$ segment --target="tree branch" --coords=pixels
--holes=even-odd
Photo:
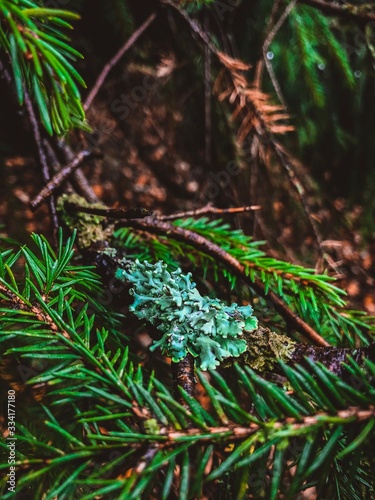
[[[300,2],[320,10],[324,13],[328,15],[343,17],[351,20],[368,22],[369,21],[375,21],[375,12],[368,12],[369,4],[361,5],[346,4],[341,4],[334,2],[329,2],[322,0],[299,0]]]
[[[153,12],[131,36],[127,41],[121,48],[111,59],[103,68],[94,85],[92,89],[86,98],[84,102],[84,110],[87,111],[90,107],[92,103],[103,84],[105,80],[109,73],[113,68],[119,61],[123,56],[132,46],[143,33],[156,18],[156,14]]]
[[[324,339],[309,325],[293,312],[281,298],[271,291],[266,294],[263,284],[258,280],[252,281],[246,273],[245,268],[239,261],[220,247],[198,234],[193,232],[156,219],[149,218],[143,221],[133,219],[121,221],[121,225],[131,227],[140,230],[166,236],[187,243],[209,255],[213,255],[217,260],[221,262],[237,276],[239,277],[250,286],[261,296],[268,298],[282,317],[293,327],[316,344],[322,346],[329,346],[329,343]]]
[[[40,204],[46,199],[50,197],[59,186],[79,167],[84,159],[88,157],[92,154],[90,151],[84,150],[77,154],[77,155],[71,163],[59,170],[47,184],[30,203],[31,207],[33,211],[37,209]]]

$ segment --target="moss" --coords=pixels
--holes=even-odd
[[[245,336],[247,344],[247,350],[241,357],[241,361],[249,366],[253,369],[260,371],[272,371],[279,360],[287,362],[291,359],[297,342],[295,342],[285,335],[275,333],[265,327],[260,327],[255,330],[249,332],[245,332]]]
[[[57,205],[57,209],[62,215],[62,220],[70,230],[77,229],[77,243],[80,249],[86,249],[96,242],[101,241],[107,241],[113,233],[113,225],[105,225],[106,221],[105,217],[66,210],[66,203],[78,204],[85,207],[105,209],[108,208],[105,205],[98,203],[93,204],[88,202],[82,197],[76,194],[63,194],[58,200]]]

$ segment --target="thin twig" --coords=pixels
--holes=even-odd
[[[131,36],[127,41],[121,48],[111,59],[103,68],[94,85],[90,92],[86,98],[83,105],[85,112],[89,109],[92,103],[103,84],[107,76],[112,69],[119,61],[122,57],[132,46],[143,33],[156,18],[156,14],[152,13],[144,22]]]
[[[76,170],[72,176],[72,182],[77,191],[89,202],[92,203],[98,202],[98,198],[92,188],[88,182],[86,177],[82,171],[83,170]],[[61,152],[67,164],[73,161],[75,157],[74,153],[70,147],[63,139],[56,140],[56,146]]]
[[[205,160],[207,165],[211,165],[212,161],[212,91],[212,76],[211,65],[212,67],[211,53],[210,49],[205,45],[204,73],[205,85]],[[204,20],[205,26],[205,31],[209,33],[209,27],[210,29],[208,13],[206,11]]]
[[[30,205],[33,211],[36,210],[43,201],[50,197],[54,192],[81,164],[84,159],[88,157],[93,153],[89,152],[91,151],[83,150],[75,157],[73,161],[56,173],[53,177],[47,184],[30,203]]]
[[[300,200],[317,242],[320,254],[324,259],[324,254],[321,247],[321,243],[322,239],[317,226],[310,212],[310,208],[308,203],[305,189],[298,177],[293,164],[290,160],[289,156],[281,145],[275,139],[264,120],[263,116],[259,112],[254,104],[246,100],[248,106],[251,106],[251,111],[256,117],[259,123],[256,127],[256,133],[260,139],[267,143],[279,159],[281,165],[287,173],[290,181],[296,192]],[[163,2],[172,7],[183,17],[190,27],[201,39],[213,53],[217,58],[221,65],[223,64],[220,56],[220,52],[214,45],[211,40],[201,27],[195,20],[191,19],[187,13],[182,10],[175,4],[169,0]],[[240,96],[242,93],[243,89],[237,87],[233,80],[233,85],[238,91]],[[231,72],[228,73],[232,76]]]
[[[264,56],[263,58],[264,50],[264,46],[265,42],[264,41],[262,48],[262,52],[256,65],[255,70],[255,74],[253,84],[255,88],[260,88],[261,86],[263,72],[264,66]],[[265,32],[265,40],[267,40],[267,38],[275,24],[276,15],[279,9],[282,0],[275,0],[271,11]]]
[[[46,183],[48,183],[50,179],[50,174],[46,154],[43,147],[41,134],[38,121],[36,117],[31,99],[27,90],[24,87],[25,104],[31,125],[37,149],[40,165],[41,165],[43,180]],[[55,233],[55,238],[59,224],[56,209],[54,197],[50,197],[49,202],[49,206],[51,218]]]
[[[272,82],[274,88],[279,100],[285,109],[287,108],[286,102],[284,98],[278,81],[271,62],[267,56],[269,48],[272,42],[276,35],[295,6],[298,0],[292,0],[287,6],[277,22],[268,35],[263,45],[263,59]],[[260,82],[261,80],[261,74],[260,76]]]
[[[260,210],[262,206],[258,205],[227,208],[217,208],[209,204],[199,209],[188,211],[167,215],[159,215],[155,218],[162,221],[167,221],[174,220],[182,218],[193,217],[199,216],[207,214],[235,214],[247,212]]]
[[[375,12],[368,12],[364,9],[365,5],[355,5],[346,3],[344,4],[340,4],[336,2],[327,2],[323,0],[299,0],[300,3],[303,3],[320,10],[326,14],[331,15],[338,16],[358,21],[375,21]]]
[[[237,276],[239,277],[255,290],[259,295],[268,298],[282,317],[293,327],[316,344],[320,346],[329,346],[330,344],[324,339],[309,325],[290,309],[286,303],[272,291],[265,292],[264,284],[258,280],[252,281],[246,273],[245,266],[219,246],[200,235],[192,231],[175,226],[167,222],[157,220],[153,218],[149,218],[143,221],[134,219],[121,222],[121,225],[129,226],[139,230],[161,235],[166,235],[170,238],[187,243],[207,254],[214,256],[219,261],[220,261]]]
[[[110,209],[92,207],[88,207],[82,206],[72,202],[65,202],[65,209],[68,211],[81,212],[89,214],[102,216],[111,219],[115,220],[144,218],[153,214],[149,209],[140,208],[116,209]]]

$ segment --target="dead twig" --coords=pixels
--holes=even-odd
[[[65,202],[65,209],[68,211],[81,212],[89,214],[102,216],[111,219],[115,220],[143,218],[152,215],[151,211],[147,209],[141,208],[115,209],[107,209],[103,208],[87,207],[76,204],[69,202]]]
[[[295,6],[298,0],[292,0],[287,6],[284,11],[281,15],[279,19],[272,28],[268,34],[263,44],[262,51],[263,55],[262,62],[264,64],[259,63],[256,70],[255,82],[255,86],[259,88],[261,87],[262,74],[264,65],[265,64],[273,85],[275,91],[281,104],[282,104],[285,109],[287,108],[286,102],[284,98],[278,81],[271,62],[267,56],[269,48],[276,35]]]
[[[368,4],[362,5],[355,5],[346,3],[344,4],[340,4],[336,2],[329,2],[322,0],[299,0],[299,2],[320,10],[324,13],[328,15],[343,17],[351,20],[369,22],[367,21],[375,21],[375,12],[368,12]]]
[[[103,84],[108,74],[119,61],[123,56],[134,44],[137,40],[155,19],[157,14],[153,13],[142,24],[131,36],[127,41],[121,48],[111,59],[103,68],[94,85],[90,92],[86,98],[83,105],[85,112],[89,109],[92,103]]]
[[[46,154],[43,146],[41,133],[38,121],[36,117],[31,99],[28,91],[24,87],[24,96],[26,109],[28,114],[33,133],[34,139],[37,149],[37,151],[42,172],[43,180],[46,183],[48,183],[50,179],[50,174]],[[49,206],[51,218],[52,223],[54,228],[55,236],[59,225],[54,197],[50,197],[49,202]]]
[[[258,205],[228,208],[217,208],[209,204],[199,209],[188,211],[167,215],[160,215],[156,216],[157,220],[166,221],[174,220],[182,218],[191,217],[195,217],[208,214],[235,214],[247,212],[260,210],[262,206]]]
[[[291,130],[287,125],[278,125],[277,120],[285,116],[278,114],[274,117],[272,113],[268,115],[266,110],[271,107],[266,101],[266,96],[260,94],[258,90],[249,89],[248,82],[243,74],[244,70],[248,69],[248,65],[237,59],[233,59],[220,51],[215,47],[207,33],[202,29],[198,22],[193,19],[170,0],[163,1],[177,11],[184,19],[192,30],[213,53],[232,81],[232,88],[227,88],[219,95],[219,99],[229,98],[231,102],[237,97],[238,104],[231,118],[233,120],[244,114],[238,134],[240,144],[246,137],[253,128],[261,146],[267,146],[277,158],[279,163],[286,172],[291,183],[303,207],[317,243],[320,254],[324,259],[324,255],[321,245],[322,239],[316,223],[312,216],[305,188],[299,178],[296,171],[296,161],[291,157],[274,137],[274,132]],[[269,37],[272,38],[272,29]],[[293,0],[290,5],[295,5]],[[275,25],[275,33],[277,32]]]
[[[210,49],[205,45],[204,68],[204,73],[205,101],[205,159],[207,165],[211,165],[212,161],[212,62],[211,57],[212,57]],[[205,12],[204,24],[205,26],[205,32],[209,33],[210,26],[209,22],[209,18],[207,12]]]
[[[98,202],[98,198],[89,183],[84,173],[80,170],[76,170],[72,176],[72,182],[77,191],[84,196],[86,200],[92,203]],[[60,150],[67,164],[73,161],[75,157],[74,153],[70,147],[63,139],[56,140],[56,147]]]
[[[55,191],[81,164],[84,159],[88,157],[92,154],[90,151],[84,150],[77,154],[73,161],[56,173],[53,177],[47,184],[30,203],[30,205],[33,211],[37,209],[43,201],[47,199],[52,196]]]

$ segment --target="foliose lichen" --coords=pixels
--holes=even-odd
[[[155,264],[136,261],[125,269],[118,269],[115,277],[133,285],[129,292],[135,297],[131,309],[138,318],[148,321],[163,333],[162,338],[152,344],[151,351],[159,347],[176,362],[181,361],[189,352],[197,359],[198,365],[202,370],[213,369],[222,361],[227,358],[239,356],[246,351],[247,345],[243,335],[244,330],[251,331],[257,328],[257,321],[250,306],[226,305],[220,300],[201,295],[197,289],[195,283],[191,281],[191,273],[185,274],[179,269],[169,273],[166,265],[160,261]]]

